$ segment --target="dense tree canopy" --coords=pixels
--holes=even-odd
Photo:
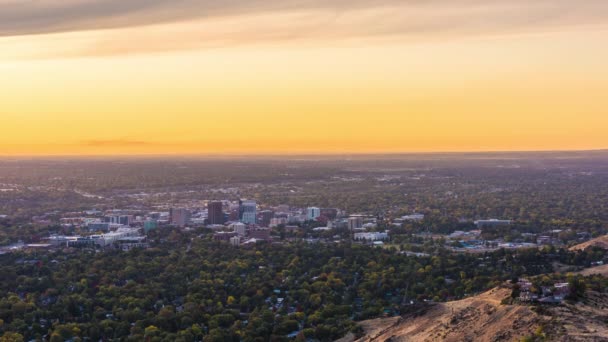
[[[80,249],[34,254],[17,253],[0,256],[0,307],[1,331],[21,334],[28,339],[49,335],[52,341],[78,337],[135,340],[175,340],[192,341],[204,339],[212,341],[239,340],[252,341],[281,340],[292,334],[324,340],[334,339],[353,329],[355,320],[401,313],[412,303],[456,299],[488,289],[514,277],[551,272],[553,262],[584,266],[604,256],[601,250],[575,253],[547,248],[543,250],[500,251],[489,254],[451,254],[438,247],[433,257],[407,257],[394,248],[385,249],[353,244],[307,244],[300,242],[279,245],[263,243],[245,248],[237,248],[191,233],[175,230],[159,232],[153,248],[127,252]]]

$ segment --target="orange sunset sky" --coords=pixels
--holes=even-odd
[[[225,0],[42,0],[38,1],[0,0],[0,155],[197,154],[340,153],[608,149],[608,1],[602,0],[427,0]]]

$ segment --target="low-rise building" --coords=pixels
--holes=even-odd
[[[87,228],[88,228],[90,232],[105,232],[109,231],[110,227],[110,223],[106,222],[101,222],[98,221],[94,222],[90,222],[87,224]]]
[[[248,238],[251,239],[261,240],[268,241],[272,241],[271,237],[270,236],[270,229],[266,228],[252,228],[248,233]]]
[[[128,251],[135,248],[139,248],[144,249],[149,247],[149,244],[148,244],[145,236],[128,236],[130,237],[125,237],[120,239],[117,241],[119,248],[123,251]]]
[[[229,224],[229,229],[236,233],[240,236],[245,236],[246,234],[246,226],[245,224],[240,222],[237,222],[230,225]]]
[[[285,225],[288,223],[288,219],[285,217],[274,217],[276,218],[272,218],[270,221],[269,227],[276,227],[280,225]]]
[[[401,219],[403,221],[420,221],[424,220],[425,216],[424,214],[417,213],[413,213],[413,214],[402,216]]]
[[[237,236],[239,235],[235,232],[218,232],[213,235],[213,239],[217,241],[230,241],[231,239],[232,238]]]
[[[230,244],[233,246],[239,246],[241,242],[241,238],[238,236],[234,236],[230,238]]]
[[[510,225],[513,221],[509,220],[489,219],[485,219],[487,220],[478,220],[473,223],[480,229],[485,227],[489,227],[506,226]]]
[[[388,240],[389,237],[387,232],[363,232],[361,233],[355,233],[354,236],[354,240],[361,241],[377,241]]]

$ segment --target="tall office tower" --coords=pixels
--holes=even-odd
[[[179,208],[171,208],[170,211],[170,221],[171,225],[177,226],[180,227],[185,227],[188,223],[190,220],[190,213],[187,209]]]
[[[248,224],[256,224],[256,219],[257,205],[255,201],[251,200],[241,200],[239,209],[240,217],[241,222]]]
[[[311,207],[307,208],[307,214],[306,219],[309,220],[314,220],[318,218],[321,214],[320,209],[316,207]]]
[[[224,216],[223,209],[222,211],[223,206],[221,201],[210,201],[207,206],[208,212],[208,216],[209,224],[224,224]]]
[[[259,213],[258,220],[259,224],[263,227],[268,227],[270,224],[271,220],[274,216],[274,212],[270,210],[264,210]]]
[[[228,221],[239,221],[240,219],[240,215],[238,207],[237,209],[230,209],[230,210],[228,214]]]
[[[363,217],[359,216],[352,216],[348,218],[348,229],[352,231],[352,230],[360,228],[364,227],[363,226]]]
[[[337,218],[338,214],[338,209],[332,208],[322,208],[320,211],[321,216],[325,216],[328,220],[334,220]]]

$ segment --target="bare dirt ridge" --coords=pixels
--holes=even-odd
[[[573,246],[569,248],[569,250],[574,251],[581,250],[585,250],[585,249],[593,246],[598,247],[605,249],[608,249],[608,235],[605,235],[600,237],[592,239],[588,241]]]
[[[519,341],[538,332],[540,326],[549,341],[608,341],[608,296],[591,293],[584,303],[566,304],[535,309],[531,306],[521,305],[503,305],[500,301],[510,296],[511,290],[505,287],[499,287],[474,297],[447,303],[438,303],[429,307],[426,312],[396,317],[364,321],[360,323],[366,334],[357,342],[396,341],[489,341]],[[350,341],[354,340],[351,335]]]

